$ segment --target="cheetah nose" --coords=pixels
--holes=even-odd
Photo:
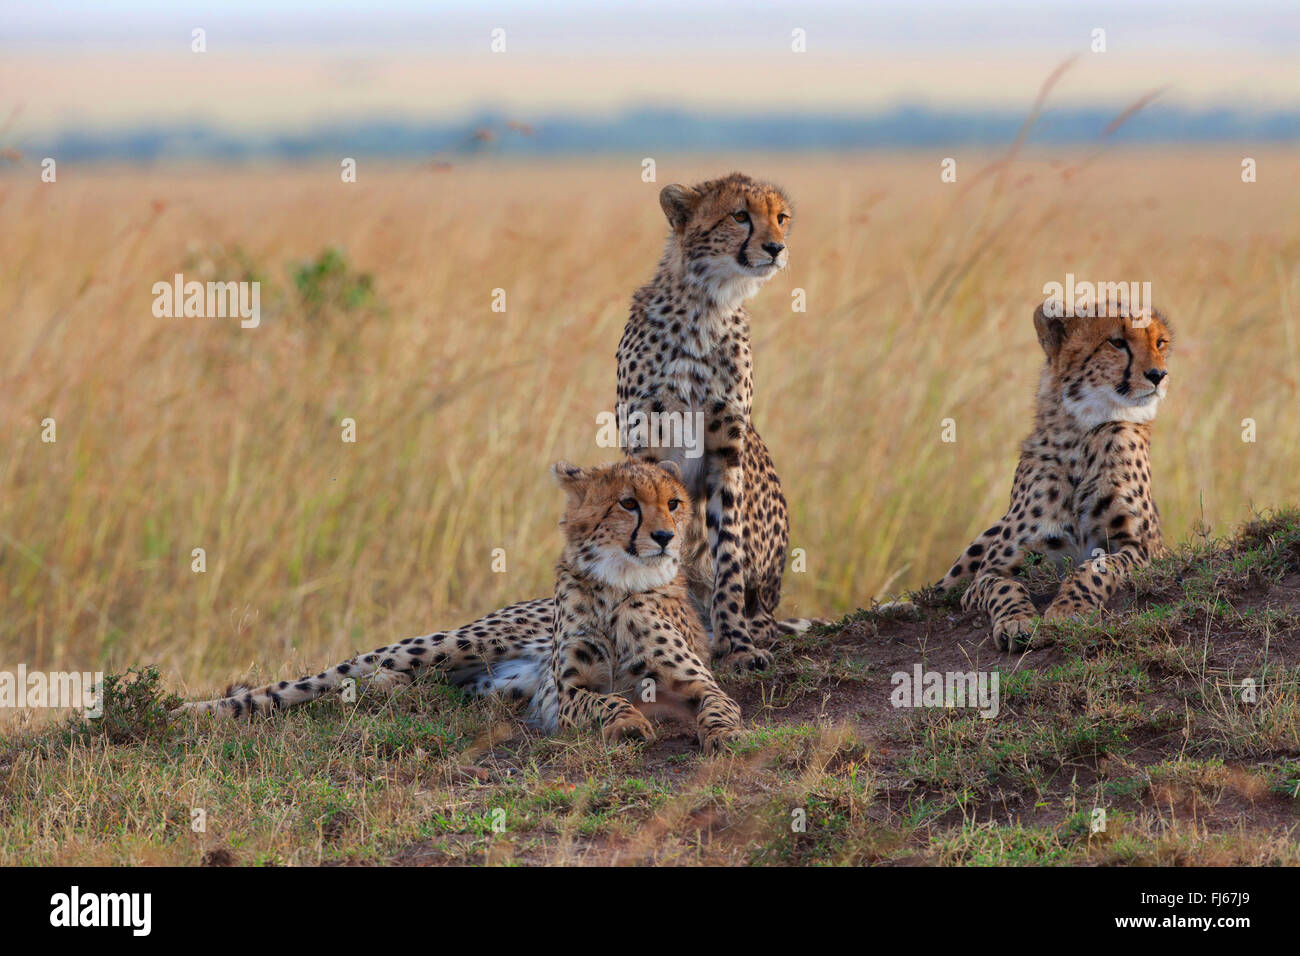
[[[1167,370],[1163,369],[1152,368],[1145,373],[1145,377],[1152,382],[1152,384],[1158,386],[1163,379],[1168,375]]]
[[[763,250],[765,251],[774,258],[786,248],[784,244],[775,242],[767,242],[762,245]]]
[[[663,529],[651,532],[650,536],[655,542],[659,544],[661,548],[666,547],[667,543],[674,537],[674,532]]]

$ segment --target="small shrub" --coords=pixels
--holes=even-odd
[[[314,261],[299,266],[294,274],[294,282],[304,309],[309,315],[314,316],[331,307],[346,312],[373,306],[376,302],[373,277],[368,273],[357,273],[350,268],[344,255],[336,248],[326,248]]]
[[[112,744],[129,743],[166,735],[171,726],[170,713],[184,702],[178,695],[163,692],[160,686],[160,674],[154,666],[139,669],[129,667],[124,674],[107,674],[103,680],[102,717],[92,720],[81,716],[72,719],[74,732],[84,736],[103,735]]]

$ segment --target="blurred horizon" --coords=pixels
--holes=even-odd
[[[1224,9],[1205,2],[1008,3],[991,12],[948,0],[928,0],[900,9],[825,0],[802,3],[658,3],[652,11],[630,3],[547,5],[516,0],[485,7],[448,2],[431,11],[413,0],[388,0],[372,5],[232,0],[216,10],[187,0],[166,4],[143,0],[69,0],[7,10],[0,44],[0,149],[53,152],[86,160],[297,157],[346,151],[388,157],[485,151],[544,154],[682,149],[826,149],[998,143],[1014,136],[1046,80],[1063,62],[1075,58],[1054,87],[1033,138],[1046,143],[1084,143],[1096,139],[1115,115],[1146,96],[1155,100],[1116,133],[1118,142],[1300,142],[1300,6],[1251,0]],[[205,53],[191,51],[192,29],[204,29]],[[1094,29],[1105,30],[1105,53],[1091,51]],[[504,52],[491,52],[493,30],[504,30]],[[793,51],[795,30],[803,31],[804,52]]]
[[[420,123],[375,119],[315,125],[272,133],[232,130],[205,124],[162,124],[102,130],[79,129],[9,146],[8,158],[52,156],[83,163],[186,161],[295,161],[348,156],[397,161],[419,160],[451,162],[489,156],[507,157],[640,156],[667,151],[693,154],[731,151],[778,153],[1000,147],[1013,142],[1028,116],[1012,111],[941,111],[903,105],[897,109],[861,116],[840,115],[708,114],[648,107],[593,120],[577,116],[544,117],[533,124],[511,119],[509,114],[487,111],[447,123]],[[1300,112],[1253,112],[1147,107],[1109,133],[1119,111],[1092,109],[1048,110],[1026,131],[1026,146],[1081,147],[1091,144],[1152,147],[1247,143],[1257,147],[1300,143]]]

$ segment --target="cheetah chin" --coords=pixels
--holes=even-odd
[[[622,551],[602,551],[594,558],[584,562],[583,567],[594,577],[612,587],[631,593],[646,591],[666,586],[676,578],[679,570],[678,557],[667,553],[655,554],[644,557],[634,557]]]
[[[1109,387],[1087,390],[1081,399],[1072,399],[1067,395],[1063,401],[1064,408],[1084,429],[1089,430],[1107,422],[1129,422],[1137,424],[1148,424],[1156,419],[1160,403],[1166,396],[1167,386],[1163,381],[1160,386],[1137,395],[1123,395]]]

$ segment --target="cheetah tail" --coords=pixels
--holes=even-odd
[[[345,680],[365,678],[382,671],[392,674],[385,683],[405,682],[411,673],[423,663],[429,647],[424,641],[412,642],[384,646],[352,658],[314,676],[306,676],[294,681],[282,681],[253,689],[243,686],[228,688],[222,697],[203,701],[187,702],[173,712],[173,716],[190,713],[239,717],[244,715],[265,714],[314,700],[339,687]]]
[[[423,667],[445,671],[452,683],[478,694],[503,693],[515,698],[533,697],[544,681],[552,643],[553,598],[547,597],[514,604],[455,629],[405,639],[356,656],[320,674],[268,685],[255,689],[233,688],[220,698],[183,704],[175,713],[211,713],[229,716],[272,712],[308,702],[340,687],[346,680],[370,678],[370,684],[382,687],[405,685]]]
[[[814,627],[833,626],[836,622],[829,619],[815,618],[791,618],[778,621],[777,626],[779,634],[785,636],[803,633]]]

